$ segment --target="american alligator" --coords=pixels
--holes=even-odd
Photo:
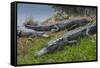
[[[83,19],[79,19],[73,20],[71,19],[63,21],[53,25],[51,25],[45,26],[47,25],[37,26],[25,25],[26,28],[31,29],[38,31],[48,31],[55,32],[65,29],[72,30],[70,29],[78,28],[76,27],[87,25],[85,24],[90,23],[88,22],[90,21],[85,18],[81,18]]]
[[[28,37],[32,38],[37,37],[48,37],[48,35],[44,32],[40,32],[29,29],[23,28],[21,28],[17,30],[17,36],[20,37]]]
[[[91,24],[93,25],[87,25],[83,27],[77,28],[68,32],[67,32],[63,35],[64,36],[60,38],[55,40],[56,41],[51,42],[51,41],[46,44],[46,47],[45,47],[38,52],[37,51],[36,56],[41,56],[47,53],[49,53],[61,48],[65,45],[63,44],[68,44],[77,43],[80,38],[85,36],[89,36],[89,37],[94,34],[96,33],[96,24]]]

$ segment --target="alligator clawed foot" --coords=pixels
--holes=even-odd
[[[79,42],[76,40],[72,40],[67,42],[70,44],[73,44]]]

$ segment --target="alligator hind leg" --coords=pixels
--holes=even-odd
[[[86,34],[92,42],[94,42],[93,39],[93,37],[89,34],[89,30],[91,29],[87,28],[86,33]]]
[[[86,30],[86,34],[91,40],[92,38],[92,37],[89,33],[90,28],[88,27]],[[92,24],[90,23],[88,23],[88,26]]]
[[[89,30],[91,29],[87,28],[86,33],[87,36],[92,40],[93,39],[91,35],[89,34]]]

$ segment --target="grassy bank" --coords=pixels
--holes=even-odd
[[[28,40],[28,38],[18,38],[18,44],[17,48],[18,46],[17,50],[18,48],[17,53],[18,51],[17,62],[19,64],[31,64],[44,63],[48,63],[59,62],[63,62],[78,61],[84,61],[95,60],[96,58],[96,40],[95,36],[93,36],[93,40],[88,39],[90,38],[85,37],[81,39],[79,44],[66,45],[66,43],[63,49],[61,50],[56,51],[52,53],[47,54],[41,57],[35,57],[35,53],[40,50],[44,47],[45,47],[45,44],[49,41],[54,38],[60,37],[64,31],[60,31],[62,32],[54,33],[50,34],[50,37],[48,38],[42,38],[42,37],[31,39],[33,40]]]

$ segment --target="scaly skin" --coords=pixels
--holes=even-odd
[[[96,33],[96,24],[91,24],[93,25],[87,25],[81,28],[77,28],[68,32],[67,32],[63,35],[64,36],[60,38],[55,40],[56,41],[50,42],[47,43],[45,48],[41,49],[40,51],[36,53],[36,56],[41,56],[47,53],[53,52],[58,49],[59,49],[65,45],[63,44],[68,44],[77,43],[79,38],[86,36],[90,36]]]
[[[26,28],[31,29],[38,31],[48,31],[55,32],[66,29],[71,30],[78,27],[83,26],[89,23],[90,22],[86,19],[84,18],[82,19],[70,20],[66,20],[53,25],[45,26],[46,25],[42,26],[37,26],[25,25]]]
[[[20,37],[29,37],[27,38],[31,37],[29,38],[40,37],[48,37],[48,36],[45,32],[41,32],[30,30],[32,29],[28,29],[24,28],[26,29],[17,29],[17,36]]]

